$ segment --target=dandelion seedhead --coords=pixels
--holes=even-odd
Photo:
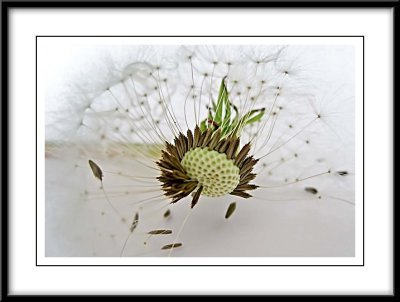
[[[309,207],[310,201],[321,202],[327,200],[342,219],[345,208],[338,208],[344,204],[354,204],[354,136],[352,132],[353,117],[350,101],[342,102],[347,91],[338,88],[330,97],[322,88],[322,77],[310,77],[310,67],[314,61],[298,61],[289,46],[135,46],[110,51],[107,60],[102,57],[97,60],[92,73],[73,76],[76,85],[70,85],[57,96],[58,103],[49,103],[46,114],[46,161],[49,175],[45,184],[50,184],[46,203],[49,203],[48,214],[61,215],[50,206],[63,191],[73,205],[69,204],[53,228],[47,223],[48,236],[57,232],[67,242],[72,251],[55,251],[50,247],[49,255],[164,255],[178,248],[177,255],[196,255],[189,243],[206,231],[204,224],[192,227],[197,236],[191,236],[182,231],[185,225],[190,230],[189,214],[208,210],[208,214],[199,221],[211,221],[218,211],[233,223],[251,229],[252,218],[240,221],[239,207],[257,205],[257,213],[252,212],[260,223],[276,221],[275,230],[286,224],[284,213],[292,213],[294,235],[300,230],[294,224],[308,222],[291,212],[295,201],[298,207]],[[278,242],[272,233],[273,226],[264,226],[259,229],[269,246],[269,252]],[[341,224],[339,236],[331,229],[327,235],[340,237],[352,230],[352,222]],[[245,255],[268,255],[256,242],[253,249],[241,250]],[[234,250],[219,251],[217,245],[208,255],[242,255]],[[223,229],[216,223],[210,223],[207,234],[216,234]],[[279,221],[279,212],[275,207],[276,202],[285,209]],[[227,233],[221,237],[227,240],[234,235]],[[108,62],[102,70],[100,62]],[[271,215],[268,219],[256,215]],[[329,219],[319,223],[329,223]]]
[[[196,204],[201,194],[211,197],[217,197],[229,194],[247,198],[252,196],[247,191],[254,190],[258,186],[248,183],[255,178],[256,174],[252,173],[254,165],[259,161],[251,156],[247,156],[250,150],[250,143],[245,144],[239,152],[241,130],[247,125],[259,121],[264,113],[264,109],[258,110],[252,110],[241,116],[236,108],[230,101],[224,78],[221,83],[217,102],[213,102],[213,107],[209,109],[207,118],[201,122],[200,126],[195,126],[194,133],[189,129],[186,136],[181,133],[174,139],[174,144],[166,143],[166,150],[162,150],[162,159],[156,163],[161,168],[161,176],[157,179],[163,183],[162,187],[166,196],[172,198],[173,204],[195,191],[191,205],[192,209]],[[236,115],[233,119],[231,114],[234,108]]]

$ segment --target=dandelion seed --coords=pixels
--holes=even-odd
[[[225,219],[226,219],[230,218],[232,214],[233,214],[236,209],[236,202],[234,202],[230,204],[227,210],[225,215]]]
[[[173,243],[175,244],[170,244],[166,245],[161,248],[162,250],[166,250],[175,248],[180,247],[184,244],[181,243]]]
[[[168,209],[163,215],[164,218],[168,218],[171,214],[171,211]]]
[[[148,234],[153,235],[162,235],[171,234],[172,232],[172,230],[155,230],[148,232]]]
[[[315,188],[311,187],[306,187],[304,190],[309,193],[313,194],[317,194],[318,192],[319,191]]]
[[[103,178],[103,173],[100,167],[95,163],[91,160],[89,160],[89,164],[95,177],[99,179],[101,182]]]
[[[135,216],[133,221],[130,227],[130,232],[132,233],[136,228],[139,222],[139,213],[137,213],[139,212],[135,213]]]

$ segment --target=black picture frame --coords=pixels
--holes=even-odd
[[[298,9],[307,8],[368,8],[372,9],[387,8],[393,8],[393,39],[394,71],[393,76],[394,84],[397,84],[398,62],[396,56],[398,49],[396,45],[399,39],[399,32],[397,28],[399,21],[399,1],[394,0],[374,1],[284,1],[163,1],[2,1],[1,9],[2,31],[2,75],[1,88],[2,96],[1,115],[2,157],[1,166],[2,220],[1,237],[2,243],[1,256],[2,260],[1,271],[1,298],[5,301],[18,298],[29,298],[29,296],[10,295],[8,282],[10,272],[8,266],[9,257],[8,244],[10,239],[8,231],[9,219],[8,215],[10,198],[9,191],[10,184],[8,180],[10,171],[8,165],[11,154],[9,150],[10,131],[9,124],[9,76],[10,70],[8,64],[10,54],[8,48],[10,36],[9,14],[14,9],[23,8],[27,9],[44,8],[83,8],[87,9],[96,8],[158,8],[169,9],[192,8],[211,8],[216,9],[235,8],[239,9],[254,8],[294,8]],[[396,251],[395,246],[395,211],[393,211],[393,252],[394,258],[393,283],[394,295],[375,295],[376,298],[382,297],[394,299],[397,294],[396,272],[397,264],[395,260]],[[66,298],[66,296],[40,295],[40,299]],[[318,299],[326,295],[315,295],[313,296],[296,296],[302,299]],[[352,295],[347,297],[358,299],[365,299],[366,295]],[[396,85],[393,85],[393,101],[397,98]],[[393,102],[393,121],[395,121],[395,102]],[[90,298],[96,299],[103,298],[93,294]],[[396,165],[393,157],[394,172]],[[344,297],[344,295],[337,295],[336,298]],[[393,143],[395,135],[395,130],[393,130]],[[395,191],[393,191],[393,200],[395,200]],[[118,296],[122,298],[129,298],[129,296]],[[287,296],[270,296],[273,297],[291,297]],[[395,174],[393,174],[393,182],[395,183]],[[395,149],[393,145],[393,154],[395,154]],[[77,296],[69,296],[72,298]]]

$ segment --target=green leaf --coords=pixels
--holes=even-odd
[[[236,136],[239,135],[242,130],[245,126],[261,120],[261,119],[265,113],[265,108],[260,108],[262,109],[255,109],[248,112],[238,121],[234,123],[232,123],[232,135]]]
[[[218,125],[229,123],[231,114],[231,104],[229,100],[229,96],[227,88],[225,84],[225,78],[227,77],[224,77],[221,82],[215,113],[214,120]]]
[[[226,77],[221,80],[217,101],[218,102],[212,101],[212,108],[209,108],[208,114],[208,118],[202,121],[200,125],[200,129],[202,132],[206,130],[210,127],[214,130],[220,128],[222,137],[230,135],[235,136],[239,135],[245,126],[259,121],[262,119],[265,113],[265,108],[251,110],[245,114],[240,119],[239,109],[229,100],[229,93],[225,83]],[[233,112],[235,112],[235,116],[231,117]]]
[[[258,109],[250,111],[248,114],[249,114],[248,118],[245,123],[245,125],[248,125],[256,122],[261,120],[265,113],[265,108],[261,108],[263,109]],[[259,114],[256,114],[257,113]],[[257,115],[254,115],[255,114]]]
[[[205,119],[200,123],[200,127],[199,127],[202,133],[203,132],[207,130],[207,119]]]

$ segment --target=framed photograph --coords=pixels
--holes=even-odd
[[[362,129],[363,37],[166,36],[102,37],[59,37],[38,36],[37,40],[38,92],[38,108],[45,107],[45,134],[38,128],[38,141],[45,141],[45,157],[38,161],[39,166],[46,166],[45,181],[37,186],[45,189],[44,196],[38,198],[38,265],[56,264],[213,265],[285,265],[290,264],[363,265],[363,188],[356,186],[357,168],[362,181],[362,140],[355,142],[355,128]],[[76,80],[59,80],[68,73],[63,62],[73,56],[66,64]],[[60,83],[48,83],[47,78],[57,79]],[[57,71],[63,76],[52,76]],[[96,63],[91,68],[89,60]]]
[[[296,2],[284,7],[283,2],[242,3],[234,2],[221,8],[222,3],[195,2],[197,9],[189,7],[190,2],[152,5],[140,2],[57,3],[34,3],[27,8],[19,2],[2,2],[3,44],[2,68],[3,172],[3,216],[2,293],[4,300],[17,295],[110,295],[114,296],[161,295],[370,295],[395,296],[394,273],[393,125],[395,20],[398,13],[397,2],[350,3],[350,9],[339,2]]]

